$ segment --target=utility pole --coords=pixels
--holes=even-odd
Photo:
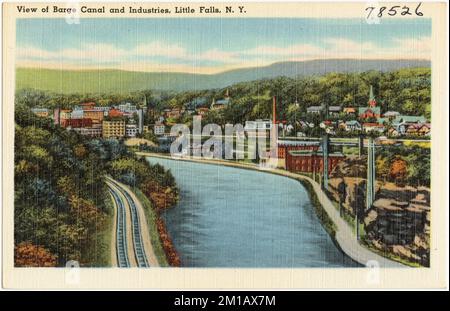
[[[323,188],[326,190],[328,190],[328,167],[329,169],[328,162],[328,134],[325,133],[322,139],[323,139],[322,143],[323,159]]]
[[[363,154],[364,142],[363,136],[361,133],[358,137],[358,142],[359,152],[359,156],[360,158]]]
[[[368,155],[367,176],[366,199],[366,210],[370,208],[372,205],[374,200],[375,190],[375,148],[374,141],[372,137],[369,137],[368,142]]]

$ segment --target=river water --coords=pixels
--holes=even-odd
[[[158,163],[171,170],[181,191],[178,205],[166,211],[162,215],[166,222],[168,231],[181,258],[182,266],[193,267],[341,267],[357,266],[354,262],[337,248],[318,220],[305,188],[297,181],[286,177],[250,170],[206,164],[157,158],[147,158],[150,163]]]

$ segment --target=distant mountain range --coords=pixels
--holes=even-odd
[[[189,90],[198,90],[218,88],[222,88],[235,83],[282,76],[292,77],[303,76],[321,75],[333,72],[349,73],[373,70],[384,71],[390,71],[403,68],[430,67],[432,62],[425,60],[368,60],[346,59],[328,59],[321,60],[286,62],[275,63],[268,66],[237,69],[211,75],[167,72],[138,72],[115,70],[60,70],[37,68],[17,68],[16,75],[16,89],[31,88],[63,93],[127,92],[147,89],[180,91]]]

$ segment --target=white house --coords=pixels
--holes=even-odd
[[[265,119],[258,119],[254,121],[246,121],[245,124],[244,129],[247,131],[266,130],[270,130],[272,128],[272,124],[271,120]]]
[[[132,114],[137,112],[137,106],[130,103],[126,103],[124,104],[120,104],[118,107],[119,110],[125,113],[130,113]]]
[[[157,135],[164,135],[165,133],[165,125],[163,123],[157,122],[156,124],[155,122],[154,129],[154,134]]]
[[[354,120],[350,120],[350,121],[345,122],[345,130],[348,131],[357,131],[361,130],[361,125],[358,121]]]
[[[323,107],[321,106],[311,106],[307,108],[307,113],[319,114],[323,111]]]
[[[128,137],[136,137],[136,135],[138,131],[138,129],[135,123],[131,123],[133,124],[127,124],[125,128],[125,135]]]

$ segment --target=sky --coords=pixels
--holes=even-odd
[[[431,20],[422,18],[403,20],[382,20],[380,24],[367,24],[364,19],[310,19],[288,18],[203,18],[103,19],[81,19],[79,24],[69,24],[63,19],[33,19],[17,19],[16,36],[16,67],[38,67],[64,69],[115,69],[156,72],[164,71],[198,73],[215,73],[237,68],[263,66],[282,61],[299,61],[315,59],[340,58],[379,59],[431,59]]]

